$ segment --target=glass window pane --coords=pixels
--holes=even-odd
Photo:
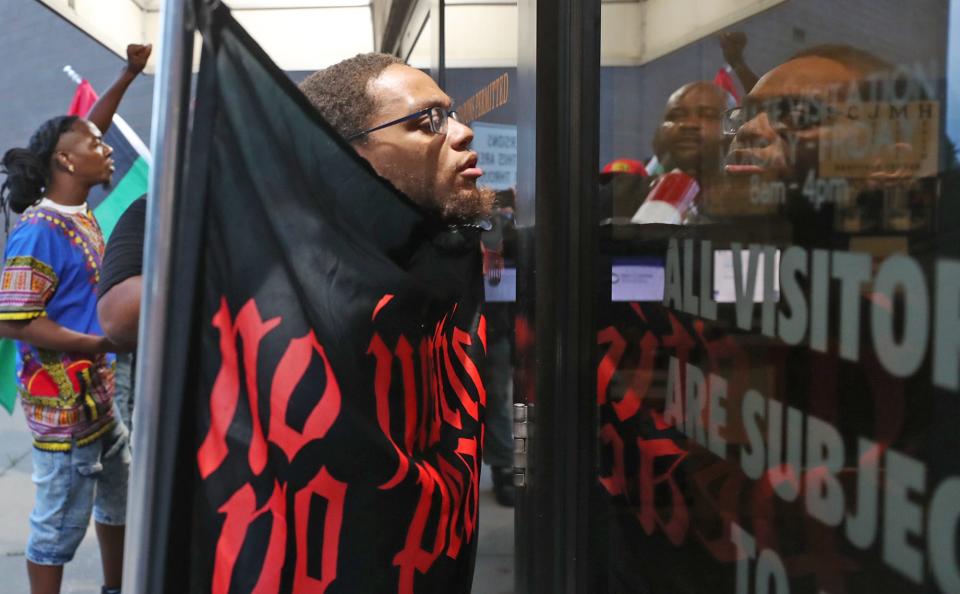
[[[652,0],[603,4],[601,85],[598,291],[598,483],[603,495],[598,581],[609,592],[734,592],[887,593],[960,591],[956,530],[960,514],[960,344],[960,208],[957,99],[960,2],[921,0],[906,5],[845,0],[746,1]]]
[[[512,409],[514,400],[522,401],[522,388],[514,386],[515,364],[524,345],[518,344],[516,327],[524,312],[532,308],[532,291],[525,295],[522,288],[523,278],[531,275],[532,250],[521,251],[518,235],[530,236],[533,230],[528,226],[520,228],[517,221],[517,79],[518,7],[512,2],[448,2],[445,9],[445,88],[454,101],[458,120],[471,128],[473,133],[472,150],[477,154],[477,166],[484,172],[476,183],[494,196],[494,212],[490,219],[491,227],[481,234],[485,298],[484,310],[487,332],[486,364],[482,372],[486,391],[485,426],[480,492],[480,521],[477,527],[478,554],[474,582],[474,592],[511,592],[514,587],[514,502],[517,492],[514,486],[513,465]]]

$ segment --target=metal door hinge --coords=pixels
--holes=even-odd
[[[528,431],[529,409],[528,405],[521,403],[515,403],[513,410],[514,461],[513,476],[514,484],[517,488],[526,486],[527,457],[528,447]]]

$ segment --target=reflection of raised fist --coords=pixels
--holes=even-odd
[[[732,66],[744,63],[744,51],[747,44],[747,37],[745,33],[739,32],[724,32],[719,35],[719,40],[725,61]]]

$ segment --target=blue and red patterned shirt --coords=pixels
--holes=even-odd
[[[96,292],[104,244],[100,227],[86,204],[74,207],[60,205],[44,198],[39,204],[26,210],[8,237],[0,283],[0,320],[25,321],[44,316],[73,331],[90,334],[102,335],[96,311]],[[67,451],[75,441],[80,447],[89,444],[110,430],[115,423],[112,402],[114,390],[114,355],[60,352],[39,348],[18,340],[17,373],[22,406],[37,448],[50,451]]]

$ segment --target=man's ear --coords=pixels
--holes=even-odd
[[[74,166],[66,152],[61,151],[57,151],[54,155],[54,162],[60,170],[72,173],[74,170]]]
[[[369,161],[370,159],[370,152],[371,144],[366,139],[362,139],[350,143],[351,145],[358,154],[363,157]]]

